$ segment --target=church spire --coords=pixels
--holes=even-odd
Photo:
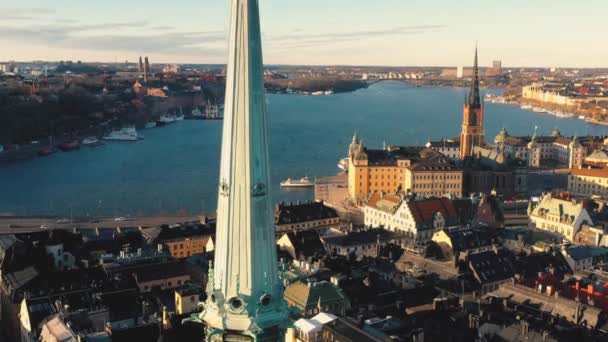
[[[278,341],[287,319],[287,311],[283,296],[283,286],[279,279],[270,185],[268,134],[268,121],[264,91],[262,49],[258,0],[231,0],[230,50],[227,68],[225,106],[221,152],[215,254],[212,283],[207,286],[208,297],[200,317],[207,325],[208,341],[241,340],[232,335],[245,335],[256,341]]]
[[[478,65],[478,50],[476,45],[475,52],[473,71],[473,78],[467,102],[470,106],[478,108],[481,107],[480,90],[479,70]]]

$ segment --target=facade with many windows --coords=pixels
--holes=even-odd
[[[574,241],[574,237],[584,224],[593,225],[592,220],[588,212],[584,207],[583,203],[579,201],[564,199],[552,196],[551,194],[544,195],[538,205],[534,208],[530,214],[530,222],[538,229],[544,230],[555,233],[570,241]]]
[[[448,226],[457,224],[458,220],[458,215],[456,210],[449,199],[445,198],[435,198],[417,201],[407,200],[403,196],[378,193],[373,195],[365,206],[364,213],[364,221],[367,226],[376,227],[381,227],[419,241],[426,241],[430,240],[435,232],[443,229]]]

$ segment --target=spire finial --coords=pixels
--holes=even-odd
[[[468,101],[468,105],[475,107],[481,107],[480,90],[479,70],[478,61],[478,49],[476,41],[475,50],[474,62],[473,71],[473,78],[469,95]]]

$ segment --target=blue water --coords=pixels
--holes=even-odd
[[[0,213],[30,214],[92,215],[128,215],[214,212],[216,205],[220,146],[222,123],[213,121],[184,121],[166,127],[142,130],[145,140],[134,143],[116,142],[95,148],[84,147],[78,152],[58,153],[49,157],[7,164],[0,164]],[[284,178],[305,176],[318,177],[337,174],[337,161],[345,155],[353,134],[356,130],[368,146],[380,147],[385,140],[387,144],[423,144],[430,138],[452,137],[459,134],[465,89],[449,88],[414,88],[398,82],[382,82],[356,92],[329,96],[268,95],[271,132],[271,160],[274,200],[294,201],[312,199],[313,190],[281,190],[277,184]],[[551,116],[525,111],[513,106],[486,104],[486,134],[490,141],[504,125],[511,134],[532,134],[535,125],[539,127],[539,133],[548,134],[555,126],[565,134],[608,134],[607,127],[591,125],[577,119],[558,119]]]

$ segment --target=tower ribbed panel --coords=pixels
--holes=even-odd
[[[262,51],[258,0],[232,0],[229,56],[227,71],[224,124],[221,150],[215,258],[208,285],[208,299],[202,317],[209,327],[218,331],[242,333],[251,336],[261,336],[263,331],[282,324],[285,310],[282,295],[282,287],[279,280],[275,242],[275,232],[270,192],[267,112],[264,92]]]

